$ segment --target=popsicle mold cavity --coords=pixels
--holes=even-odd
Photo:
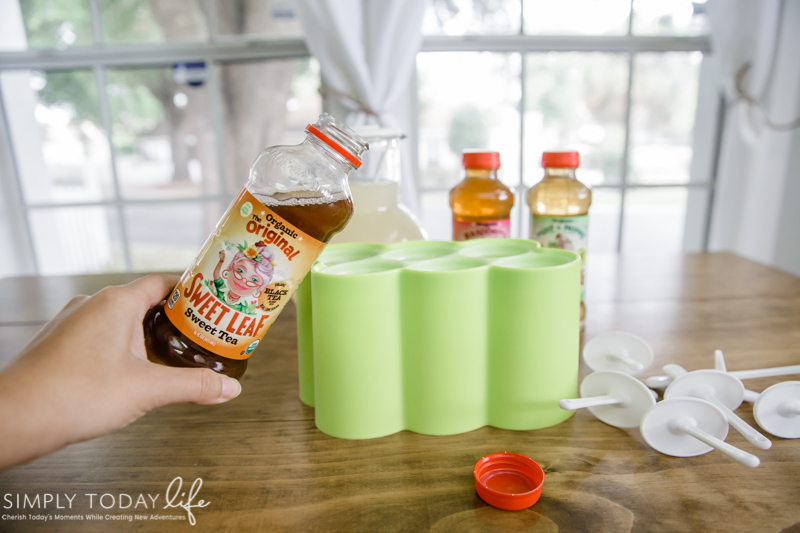
[[[363,260],[350,263],[344,263],[321,269],[320,271],[326,274],[351,276],[358,275],[371,274],[404,268],[404,264],[396,261],[378,260]]]
[[[344,244],[339,247],[328,246],[322,253],[318,259],[317,264],[323,264],[327,266],[332,266],[344,263],[348,263],[366,259],[380,255],[382,251],[380,247],[366,244]]]
[[[462,270],[475,268],[479,268],[489,265],[485,262],[478,259],[455,256],[453,255],[409,265],[407,268],[413,270],[435,272],[439,271],[443,272],[448,271]]]
[[[415,242],[404,243],[394,246],[383,254],[384,259],[411,262],[422,261],[441,257],[454,254],[456,251],[456,247],[450,243],[437,243],[426,241],[413,241]]]
[[[499,260],[493,265],[504,268],[527,269],[545,268],[552,267],[566,266],[573,262],[575,253],[554,249],[540,249],[529,253]]]
[[[481,240],[465,241],[468,243],[460,251],[461,256],[488,259],[495,259],[528,253],[533,249],[531,245],[514,242],[504,239],[479,239]],[[535,241],[531,241],[535,245],[539,245]]]
[[[460,243],[423,241],[390,245],[330,245],[297,292],[298,346],[301,401],[315,408],[315,421],[320,431],[336,437],[354,439],[381,437],[403,430],[434,435],[462,433],[488,425],[506,429],[529,430],[558,424],[573,414],[558,407],[559,399],[577,397],[579,345],[580,257],[571,252],[538,248],[538,242],[500,239]]]

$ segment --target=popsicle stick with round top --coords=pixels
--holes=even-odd
[[[775,367],[769,368],[733,371],[728,372],[739,379],[753,379],[765,377],[776,377],[780,376],[800,374],[800,365],[790,365],[792,366]]]
[[[757,369],[733,371],[727,372],[740,380],[751,379],[766,377],[776,377],[780,376],[800,374],[800,365],[789,365],[791,366],[776,367]],[[669,385],[671,381],[670,376],[661,375],[648,377],[645,381],[647,386],[654,389],[663,388]]]
[[[744,398],[744,386],[740,380],[723,371],[715,370],[700,370],[688,373],[681,366],[670,364],[663,367],[664,372],[675,380],[668,387],[664,393],[664,398],[691,397],[699,398],[710,402],[722,411],[730,424],[752,444],[761,449],[769,449],[772,445],[771,441],[748,424],[732,411],[740,406]]]
[[[754,415],[759,426],[769,433],[778,437],[790,439],[800,438],[800,381],[788,381],[773,385],[762,392],[753,407]]]
[[[646,379],[645,382],[650,389],[658,389],[665,388],[671,384],[674,379],[672,376],[666,375],[661,375],[659,376],[652,376]],[[714,369],[726,372],[726,368],[724,356],[721,350],[716,350],[714,355],[715,359]]]
[[[639,426],[642,417],[646,411],[657,402],[648,388],[641,382],[635,378],[625,373],[613,371],[602,371],[590,374],[583,381],[580,388],[581,398],[575,399],[563,399],[559,401],[559,406],[565,410],[574,410],[584,408],[588,408],[591,413],[601,421],[614,427],[631,428]]]
[[[654,357],[652,347],[642,338],[626,332],[608,332],[596,336],[585,344],[582,354],[584,360],[593,371],[616,371],[632,375],[638,375],[652,364]]]
[[[715,350],[715,364],[714,366],[715,370],[719,370],[727,373],[727,368],[722,350],[717,349],[719,350]],[[760,395],[760,393],[747,389],[745,389],[744,394],[744,401],[751,403],[753,403],[757,400]]]
[[[640,429],[642,436],[651,447],[664,454],[679,457],[690,457],[705,454],[713,449],[717,449],[740,463],[750,467],[757,467],[760,463],[760,458],[724,442],[728,432],[728,423],[725,415],[719,408],[707,401],[698,398],[686,397],[679,397],[665,400],[656,404],[646,413],[641,422]]]

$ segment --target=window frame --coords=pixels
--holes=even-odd
[[[14,142],[4,110],[4,97],[0,90],[0,116],[5,135],[0,140],[0,151],[11,163],[0,170],[13,176],[3,176],[7,207],[14,225],[22,226],[24,250],[20,251],[23,268],[39,272],[28,217],[30,211],[47,208],[103,206],[115,209],[119,220],[126,272],[132,270],[131,248],[123,208],[133,205],[183,202],[198,203],[217,201],[224,207],[235,195],[224,176],[225,163],[220,65],[231,62],[310,57],[303,38],[261,38],[220,35],[217,30],[214,0],[202,0],[209,19],[209,38],[207,42],[118,45],[105,43],[97,0],[88,0],[94,45],[61,50],[0,51],[0,70],[56,70],[87,69],[93,72],[99,100],[101,123],[106,132],[111,153],[113,197],[103,201],[58,203],[25,202],[12,146]],[[622,251],[626,190],[659,187],[679,187],[707,192],[704,213],[689,212],[688,199],[683,251],[707,250],[716,171],[714,167],[715,153],[718,147],[721,96],[718,90],[719,73],[715,62],[707,60],[711,49],[709,37],[637,36],[631,32],[633,16],[629,18],[628,35],[602,36],[555,35],[524,35],[524,2],[520,1],[521,26],[518,35],[423,36],[420,53],[483,51],[522,54],[533,52],[607,52],[627,54],[629,74],[625,118],[626,131],[620,184],[598,185],[594,188],[619,190],[621,200],[616,251]],[[125,67],[162,67],[186,61],[204,61],[208,67],[212,120],[217,140],[217,158],[222,184],[217,195],[158,199],[126,199],[121,196],[117,175],[116,153],[112,141],[112,123],[105,78],[107,69]],[[635,56],[639,53],[703,52],[695,127],[702,135],[693,135],[693,157],[689,184],[636,184],[628,182],[631,96]],[[522,60],[519,137],[521,155],[524,137],[525,83],[525,60]],[[418,166],[418,132],[416,127],[409,132],[407,143],[414,165]],[[520,199],[524,194],[524,158],[521,158],[516,193]],[[527,231],[526,216],[518,216],[520,237],[524,238]],[[418,94],[409,89],[410,109],[418,109]],[[440,188],[423,188],[418,186],[418,195],[444,190]],[[419,117],[412,117],[411,123],[416,125]]]
[[[0,72],[10,70],[91,70],[94,76],[100,112],[100,125],[105,131],[109,143],[112,184],[112,198],[95,201],[38,203],[26,201],[13,147],[14,139],[4,112],[0,112],[6,139],[1,139],[0,151],[11,163],[6,170],[0,168],[0,173],[11,173],[7,180],[2,174],[3,180],[12,182],[6,202],[14,226],[19,226],[24,232],[21,268],[40,274],[28,213],[39,209],[81,207],[107,207],[115,210],[119,225],[125,271],[133,271],[131,244],[124,210],[126,206],[168,203],[190,203],[201,205],[206,202],[218,202],[224,209],[236,195],[225,176],[225,161],[222,95],[220,66],[227,63],[279,59],[308,58],[310,54],[302,38],[268,38],[222,35],[218,33],[216,21],[216,5],[214,0],[202,0],[209,21],[209,40],[205,42],[138,44],[109,44],[105,42],[99,8],[97,0],[87,0],[91,22],[93,45],[62,50],[50,49],[38,49],[19,51],[0,51]],[[208,69],[208,87],[211,97],[211,117],[216,139],[217,164],[221,182],[218,194],[183,197],[128,199],[122,197],[117,172],[117,154],[112,140],[113,127],[106,83],[106,70],[113,68],[150,67],[158,68],[171,67],[174,63],[204,61]],[[0,106],[4,111],[5,99],[0,89]]]
[[[561,35],[529,35],[524,33],[524,0],[520,0],[520,33],[504,35],[425,36],[420,52],[478,52],[519,53],[522,57],[520,73],[519,129],[520,157],[519,174],[515,188],[518,230],[519,238],[527,238],[529,210],[523,199],[527,190],[524,181],[525,171],[524,150],[526,91],[525,53],[534,52],[598,52],[627,54],[628,70],[625,110],[625,133],[622,170],[619,183],[595,185],[591,188],[620,191],[620,200],[616,253],[623,252],[625,221],[625,200],[628,190],[654,188],[679,188],[687,190],[687,203],[682,248],[683,252],[707,251],[716,177],[716,162],[719,145],[720,122],[724,114],[724,98],[718,89],[720,78],[716,57],[711,56],[710,36],[646,36],[633,34],[633,0],[631,0],[627,34],[603,36]],[[644,53],[696,52],[704,54],[700,66],[698,94],[692,143],[693,153],[688,182],[683,184],[667,183],[640,184],[629,182],[631,107],[636,54]],[[418,184],[418,195],[449,191],[447,187],[423,187]],[[695,192],[705,193],[705,202],[691,202]],[[418,131],[412,131],[409,140],[416,148],[418,141]]]

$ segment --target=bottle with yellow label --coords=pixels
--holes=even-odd
[[[573,251],[581,255],[581,294],[580,315],[581,331],[584,327],[586,309],[584,303],[586,254],[588,238],[588,213],[592,200],[591,189],[576,179],[576,169],[579,165],[579,154],[575,152],[545,152],[542,157],[542,165],[544,169],[544,178],[529,190],[527,199],[531,214],[530,239],[537,241],[544,247],[557,248]]]
[[[248,359],[329,240],[346,226],[354,210],[347,179],[349,172],[361,166],[361,156],[369,146],[351,130],[324,113],[316,123],[307,127],[305,140],[297,146],[279,146],[266,149],[256,159],[250,170],[249,180],[229,207],[169,297],[146,314],[143,325],[148,360],[170,366],[205,367],[237,379],[245,372]]]

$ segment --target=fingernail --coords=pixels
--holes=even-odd
[[[237,397],[241,392],[242,388],[240,383],[238,380],[222,375],[223,381],[222,392],[221,397],[224,399],[229,400]]]

